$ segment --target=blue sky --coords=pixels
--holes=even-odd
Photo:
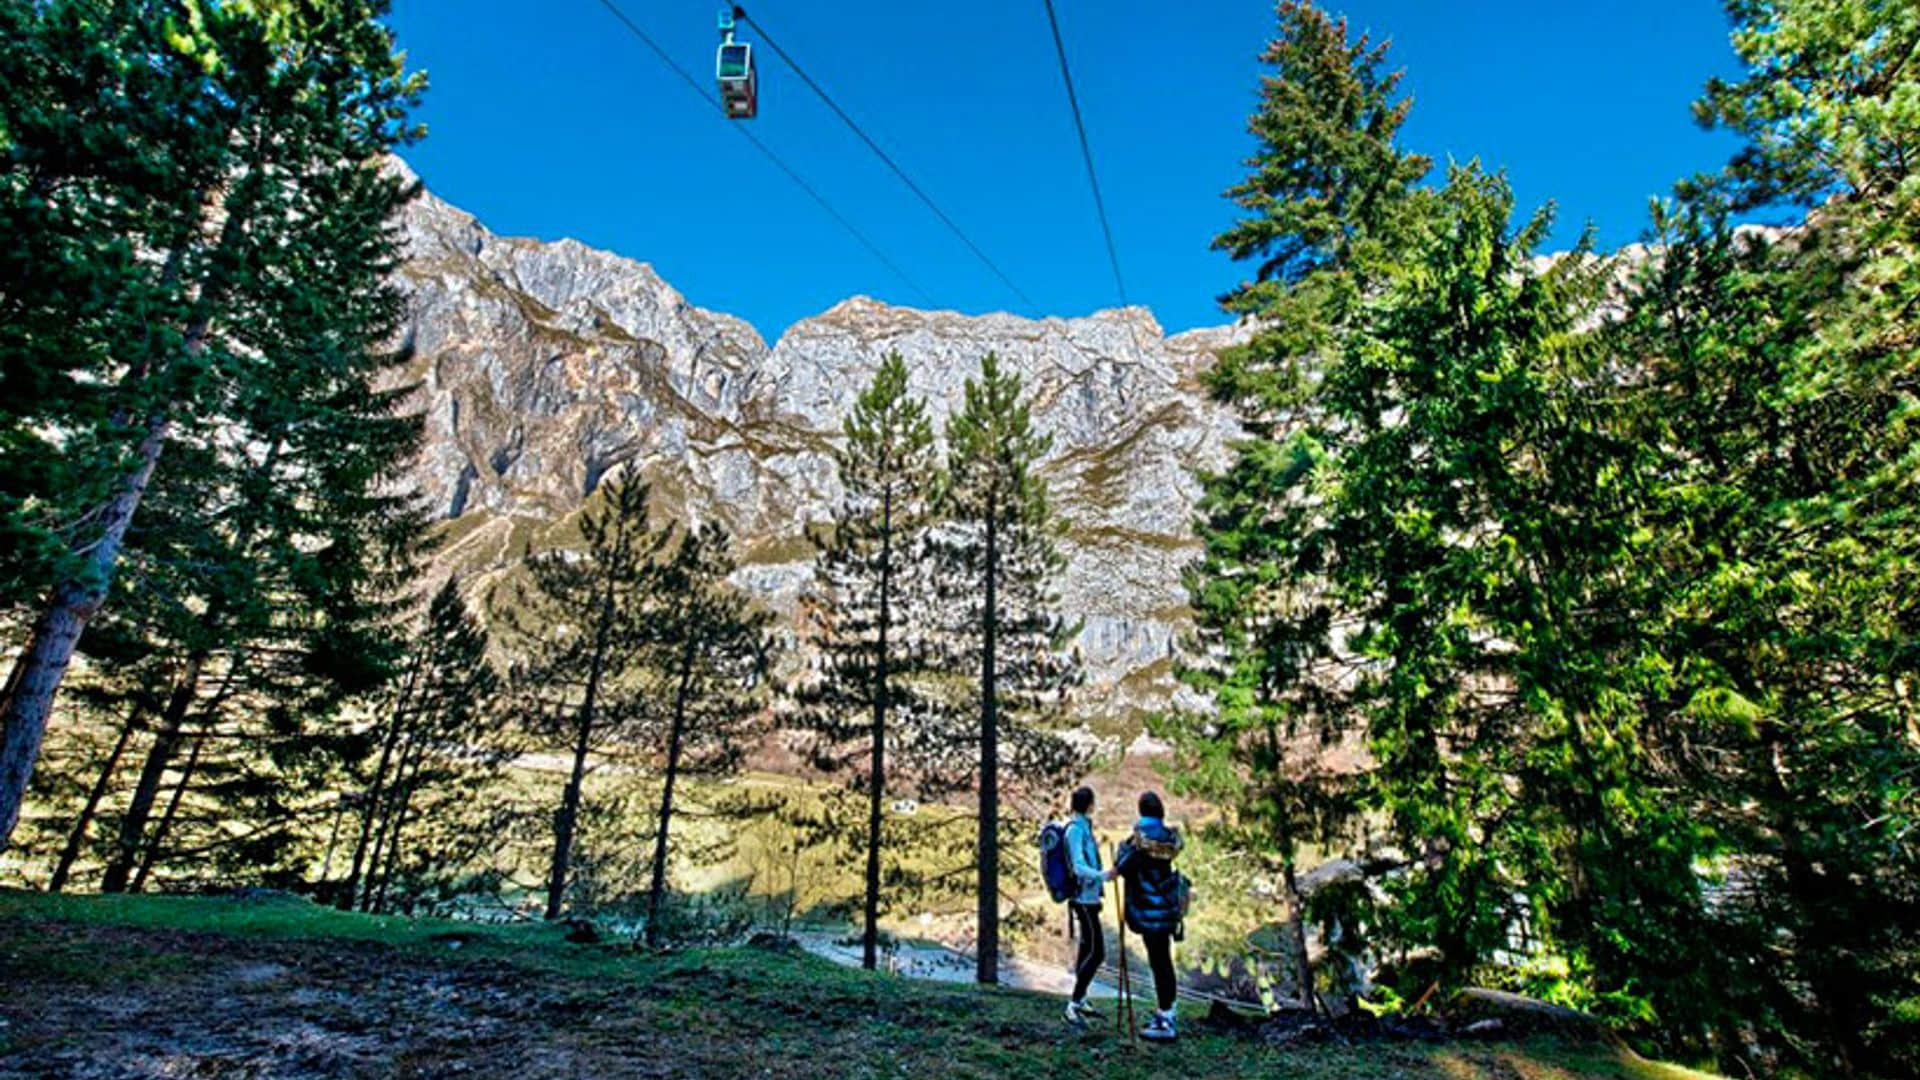
[[[856,293],[925,307],[913,290],[861,247],[612,18],[597,0],[397,0],[392,22],[412,60],[434,83],[421,114],[431,135],[406,155],[432,188],[501,234],[576,239],[649,262],[695,304],[745,317],[772,341],[790,324]],[[1638,239],[1648,201],[1682,175],[1720,164],[1730,143],[1695,127],[1687,107],[1708,76],[1734,71],[1723,14],[1713,0],[1353,0],[1329,6],[1392,44],[1415,104],[1404,141],[1440,160],[1477,158],[1508,171],[1524,209],[1552,198],[1561,211],[1556,243],[1569,243],[1590,219],[1607,245]],[[873,0],[790,0],[747,7],[1048,314],[1081,315],[1117,303],[1040,0],[884,4]],[[1170,332],[1224,321],[1214,299],[1244,274],[1207,244],[1233,217],[1221,191],[1240,177],[1262,46],[1275,27],[1267,0],[1056,0],[1132,300],[1149,306]],[[1018,300],[962,247],[768,50],[761,50],[761,114],[752,127],[944,307],[973,313],[1022,309]],[[697,77],[711,77],[718,3],[616,0]]]

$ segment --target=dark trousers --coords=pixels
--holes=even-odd
[[[1159,1010],[1164,1011],[1173,1009],[1176,999],[1176,978],[1172,958],[1172,939],[1168,932],[1148,932],[1140,934],[1151,967]]]
[[[1075,982],[1072,998],[1077,1001],[1083,998],[1105,959],[1105,940],[1100,918],[1101,908],[1100,904],[1085,905],[1070,901],[1069,906],[1075,930],[1079,939],[1077,956],[1074,966]]]

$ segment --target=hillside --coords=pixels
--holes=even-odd
[[[568,519],[611,470],[631,465],[654,483],[661,516],[727,524],[743,552],[742,583],[786,616],[811,572],[805,526],[828,519],[840,491],[829,453],[850,403],[888,350],[901,352],[939,425],[961,400],[963,384],[990,350],[1021,376],[1034,400],[1035,426],[1054,440],[1042,470],[1068,528],[1061,591],[1064,614],[1082,625],[1078,643],[1090,674],[1082,700],[1098,719],[1163,702],[1176,690],[1165,662],[1188,617],[1180,572],[1195,547],[1190,522],[1199,487],[1190,470],[1222,464],[1235,423],[1201,393],[1196,376],[1234,333],[1229,327],[1167,336],[1143,307],[1044,320],[923,311],[855,297],[792,327],[771,347],[743,320],[695,307],[646,264],[579,244],[494,236],[472,216],[425,192],[403,213],[409,256],[398,277],[410,309],[408,337],[427,421],[427,448],[411,479],[447,525],[440,571],[460,571],[476,593],[526,547],[568,542]]]
[[[1058,1021],[1055,999],[1026,993],[939,985],[842,969],[812,958],[750,948],[644,955],[623,947],[567,945],[554,925],[496,927],[345,915],[292,899],[78,898],[0,892],[0,1074],[68,1076],[679,1076],[872,1077],[1238,1076],[1459,1078],[1681,1080],[1700,1074],[1645,1062],[1611,1049],[1541,1037],[1514,1043],[1380,1043],[1283,1049],[1193,1020],[1177,1047],[1129,1047],[1104,1026],[1076,1035]]]

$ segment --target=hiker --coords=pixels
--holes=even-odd
[[[1077,1025],[1097,1015],[1086,999],[1089,988],[1105,960],[1106,952],[1101,913],[1104,888],[1113,875],[1103,868],[1090,817],[1096,799],[1092,788],[1082,786],[1071,795],[1072,816],[1065,832],[1065,845],[1076,888],[1068,903],[1071,917],[1078,939],[1078,951],[1073,969],[1075,980],[1066,1015],[1068,1022]]]
[[[1151,966],[1158,1007],[1140,1036],[1148,1040],[1170,1042],[1178,1037],[1175,1024],[1176,978],[1172,960],[1172,940],[1181,935],[1187,888],[1186,880],[1171,864],[1184,845],[1179,832],[1165,825],[1165,808],[1160,795],[1151,791],[1142,794],[1138,800],[1139,819],[1131,836],[1117,850],[1113,872],[1125,882],[1124,915],[1127,926],[1140,936]]]

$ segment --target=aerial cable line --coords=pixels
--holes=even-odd
[[[807,73],[770,33],[740,6],[734,6],[733,13],[735,18],[745,22],[755,30],[764,44],[773,50],[786,64],[960,241],[984,265],[1035,315],[1042,310],[966,233],[931,197],[827,92],[820,84]]]
[[[1045,0],[1045,5],[1068,99],[1077,131],[1095,206],[1122,306],[1128,305],[1127,293],[1107,212],[1098,180],[1089,140],[1070,69],[1059,23],[1053,0]]]
[[[745,138],[820,206],[824,211],[879,261],[906,284],[929,306],[938,306],[932,296],[798,173],[767,145],[744,126],[733,124],[732,128]],[[648,34],[621,10],[614,0],[598,0],[602,5],[684,82],[718,111],[724,112],[720,101],[698,80],[676,61]]]

